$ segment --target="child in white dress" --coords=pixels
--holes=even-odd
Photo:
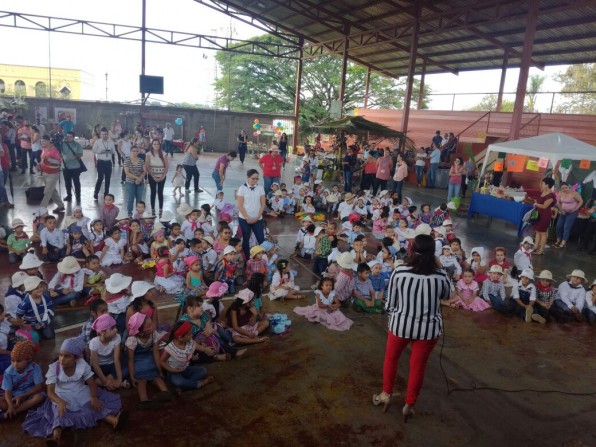
[[[100,259],[100,265],[104,267],[123,263],[125,248],[127,244],[127,241],[121,237],[121,231],[115,227],[110,230],[109,237],[105,239],[104,247],[101,252],[95,253]]]
[[[178,192],[183,195],[182,188],[185,184],[186,177],[184,172],[184,168],[182,164],[178,164],[173,178],[172,181],[173,187],[174,185],[173,193],[175,196]]]

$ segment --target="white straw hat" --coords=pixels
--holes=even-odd
[[[534,273],[532,269],[528,268],[526,268],[521,272],[520,277],[525,277],[531,280],[534,280]]]
[[[584,281],[586,281],[585,273],[582,270],[576,269],[572,271],[571,274],[567,275],[568,277],[575,276],[580,278]]]
[[[176,211],[180,216],[185,217],[190,214],[191,214],[193,210],[194,209],[187,204],[188,203],[183,203],[178,207]]]
[[[22,270],[37,268],[41,266],[44,262],[37,257],[38,256],[33,253],[27,253],[23,258],[21,265],[18,267]]]
[[[494,265],[490,267],[489,273],[496,273],[503,274],[503,270],[501,266],[497,265]]]
[[[24,272],[19,271],[19,272],[14,273],[11,278],[11,283],[13,288],[17,288],[23,285],[25,281],[29,276]]]
[[[155,288],[156,286],[146,281],[133,281],[131,287],[131,301],[136,298],[144,296],[148,291]]]
[[[62,261],[57,264],[57,268],[60,273],[67,274],[73,274],[77,272],[81,269],[80,265],[74,256],[66,256]]]
[[[11,228],[14,229],[20,226],[22,226],[24,227],[25,225],[22,219],[18,218],[16,218],[12,220],[11,224]]]
[[[340,254],[337,258],[337,262],[340,267],[351,270],[356,267],[356,265],[354,261],[354,256],[349,252],[345,252]]]
[[[536,275],[536,279],[543,279],[553,281],[553,276],[550,270],[544,270],[540,272],[540,273],[537,277]]]
[[[105,281],[106,290],[110,293],[117,293],[128,288],[130,285],[133,277],[123,275],[120,273],[115,273],[108,277]]]
[[[423,223],[419,225],[418,225],[415,230],[416,235],[429,235],[432,233],[432,229],[429,224]]]
[[[25,279],[24,284],[24,288],[26,292],[30,292],[38,287],[40,283],[44,282],[45,283],[46,282],[37,276],[29,276]]]

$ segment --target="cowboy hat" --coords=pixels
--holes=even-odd
[[[187,203],[183,203],[177,208],[176,212],[181,216],[185,217],[193,212],[193,208],[188,205]]]
[[[350,200],[354,198],[354,195],[351,193],[346,193],[344,197],[344,201],[346,201]]]
[[[141,217],[143,219],[153,219],[156,217],[153,212],[149,211],[150,210],[145,210],[145,211]]]
[[[36,268],[40,267],[44,263],[33,253],[27,253],[23,258],[21,265],[20,264],[19,269],[24,270]]]
[[[536,275],[536,279],[542,279],[546,280],[553,281],[553,276],[550,270],[544,270],[540,272],[540,273],[537,277]]]
[[[60,273],[67,274],[73,274],[77,272],[81,269],[80,265],[74,256],[66,256],[62,261],[57,264],[57,268]]]
[[[16,218],[12,220],[11,224],[11,228],[14,229],[20,226],[25,226],[24,222],[20,218]]]
[[[356,263],[354,261],[354,256],[349,252],[345,252],[340,254],[337,258],[337,262],[340,267],[350,270],[354,269],[356,267]]]
[[[301,222],[313,222],[312,218],[308,215],[307,215],[301,219]]]
[[[503,274],[503,270],[501,266],[497,265],[494,265],[490,267],[489,273],[494,273]]]
[[[525,277],[531,280],[534,280],[534,273],[532,269],[528,268],[525,269],[524,268],[519,276],[521,277]]]
[[[417,235],[416,231],[414,229],[408,228],[406,230],[402,231],[402,235],[407,239],[414,239]]]
[[[206,297],[210,298],[221,297],[228,291],[229,286],[225,283],[217,281],[214,281],[209,287],[208,291],[206,293]]]
[[[527,236],[522,240],[522,245],[526,243],[529,243],[530,245],[534,245],[534,242],[532,238],[533,237]]]
[[[226,246],[223,252],[223,256],[225,256],[232,253],[236,253],[236,249],[233,247],[229,245],[227,246]]]
[[[254,297],[254,293],[249,289],[244,289],[240,291],[239,291],[237,295],[235,297],[238,299],[242,300],[243,304],[246,304],[250,302]]]
[[[29,292],[37,288],[42,282],[45,283],[45,281],[40,278],[36,276],[27,276],[29,277],[24,280],[24,288],[26,292]]]
[[[17,288],[23,285],[25,281],[29,276],[24,272],[19,272],[21,271],[14,273],[11,278],[11,283],[13,288]]]
[[[214,242],[214,241],[213,237],[209,236],[206,236],[199,240],[207,242],[209,245],[213,246]]]
[[[571,272],[572,273],[566,276],[569,277],[573,276],[581,278],[584,281],[586,281],[586,279],[585,275],[583,271],[578,269],[575,269]]]
[[[122,291],[126,289],[131,285],[132,277],[123,275],[120,273],[114,273],[109,277],[105,280],[105,284],[106,290],[110,293],[117,293]]]
[[[148,291],[155,288],[156,286],[146,281],[133,281],[131,287],[131,301],[136,298],[144,296]]]
[[[442,227],[434,227],[433,230],[436,233],[444,237],[446,236],[446,232],[444,228]]]
[[[421,223],[416,227],[415,231],[416,235],[429,235],[432,233],[432,229],[429,225],[425,223]]]
[[[453,225],[453,221],[450,219],[445,219],[442,224],[443,228],[444,227],[451,225],[451,226]]]
[[[250,257],[252,258],[258,254],[263,252],[265,251],[263,247],[259,245],[255,246],[250,249]]]

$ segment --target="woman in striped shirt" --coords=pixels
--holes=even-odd
[[[400,356],[407,345],[411,343],[410,368],[405,404],[402,410],[405,423],[414,413],[414,406],[422,386],[427,361],[443,330],[440,301],[448,299],[450,295],[451,284],[446,272],[441,269],[434,254],[434,241],[430,236],[420,235],[415,238],[412,249],[412,253],[405,264],[396,268],[390,278],[385,308],[389,316],[389,326],[383,373],[383,389],[381,393],[373,395],[373,405],[384,404],[384,412],[390,405]]]

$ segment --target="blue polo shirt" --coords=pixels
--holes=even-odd
[[[32,303],[30,299],[28,294],[26,294],[22,302],[18,305],[16,315],[19,319],[20,317],[24,323],[30,325],[39,324],[36,318],[35,313],[33,310]],[[43,301],[38,304],[34,302],[33,303],[37,308],[40,319],[42,319],[46,309],[44,308]],[[52,300],[48,295],[44,295],[45,300],[48,310],[52,311],[49,315],[53,316],[53,304]]]
[[[63,132],[66,136],[66,133],[73,131],[75,127],[75,125],[72,121],[64,120],[59,123],[59,125],[63,127]]]
[[[38,384],[42,384],[44,380],[40,366],[32,361],[21,374],[11,365],[5,370],[2,383],[2,390],[7,391],[11,391],[14,397],[25,393],[30,390]]]

